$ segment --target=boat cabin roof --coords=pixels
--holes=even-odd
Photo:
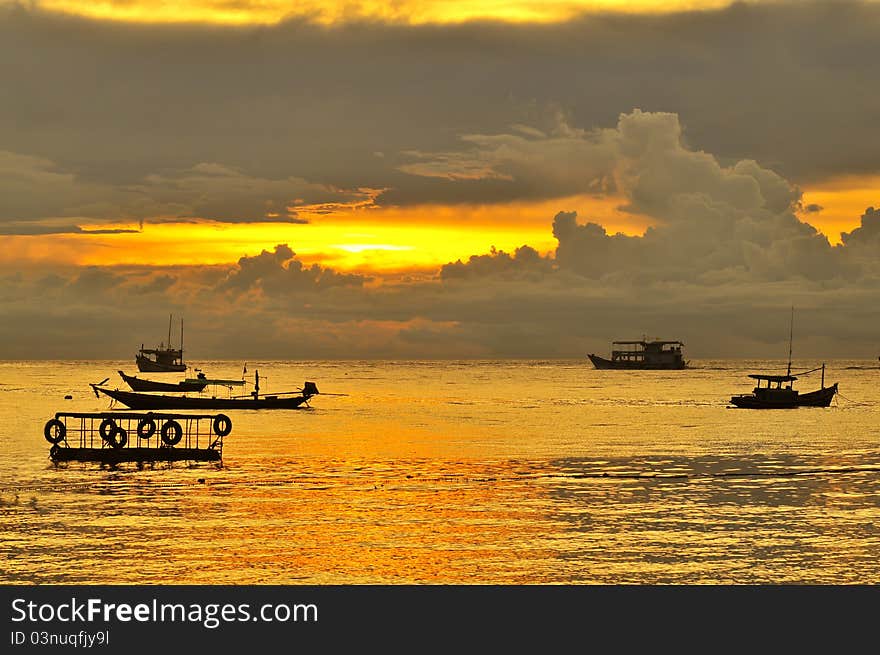
[[[634,341],[613,341],[612,344],[631,345],[644,345],[649,344],[672,345],[684,345],[683,342],[677,341],[659,341],[661,340],[653,341],[636,340]]]
[[[182,350],[178,349],[168,348],[163,348],[151,349],[141,348],[139,352],[142,354],[155,354],[153,355],[167,354],[169,353],[178,355],[182,353]]]
[[[795,376],[789,375],[773,375],[755,374],[751,374],[747,377],[754,379],[761,380],[766,380],[772,382],[784,382],[793,381],[799,379]]]

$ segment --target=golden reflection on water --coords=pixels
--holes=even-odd
[[[526,483],[515,479],[499,480],[500,470],[488,477],[480,464],[458,463],[454,477],[426,462],[408,462],[415,474],[395,471],[362,476],[344,462],[332,467],[323,475],[271,480],[264,484],[222,483],[165,485],[159,480],[119,481],[71,496],[63,492],[33,494],[36,502],[3,502],[2,515],[15,525],[27,553],[7,541],[11,577],[17,581],[35,581],[49,574],[55,582],[77,582],[232,583],[431,582],[478,581],[489,577],[500,582],[527,582],[528,574],[508,560],[552,557],[540,547],[540,524],[534,522]],[[42,570],[14,574],[20,560],[24,564],[40,562]],[[63,520],[61,513],[79,517],[74,523]]]
[[[343,398],[317,397],[308,412],[236,412],[222,465],[97,466],[48,464],[41,428],[46,419],[57,410],[99,411],[107,406],[82,392],[65,406],[59,400],[75,378],[83,385],[122,365],[114,363],[0,364],[0,535],[0,580],[17,583],[280,584],[293,583],[875,583],[880,581],[880,456],[874,431],[877,415],[872,404],[766,414],[725,409],[719,390],[735,385],[752,363],[693,372],[687,378],[602,376],[578,362],[474,363],[264,363],[280,384],[316,376],[324,388],[352,392],[370,379],[375,392]],[[870,398],[876,371],[836,372],[851,398]],[[541,389],[544,397],[523,396],[523,388]]]

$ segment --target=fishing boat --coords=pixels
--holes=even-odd
[[[790,331],[789,354],[786,375],[766,374],[752,374],[748,376],[758,382],[751,393],[731,396],[730,402],[736,407],[750,409],[788,409],[802,407],[828,407],[838,390],[838,383],[825,387],[825,363],[814,369],[792,375],[792,345],[794,308],[792,308]],[[821,370],[820,389],[811,392],[801,393],[793,388],[793,384],[799,377]]]
[[[787,409],[801,407],[828,407],[838,390],[838,382],[828,387],[824,387],[824,363],[821,368],[822,372],[822,381],[820,389],[805,393],[800,393],[793,388],[793,382],[797,380],[798,376],[789,374],[781,375],[751,374],[750,378],[757,380],[757,385],[751,394],[743,394],[732,396],[730,402],[737,407],[749,409]],[[762,382],[766,383],[763,387]]]
[[[102,383],[90,384],[96,396],[103,394],[120,403],[134,410],[178,409],[298,409],[309,406],[308,402],[311,397],[319,393],[315,383],[306,381],[300,390],[261,395],[259,387],[259,373],[256,371],[254,390],[250,394],[225,397],[194,395],[170,395],[112,389],[102,386]]]
[[[171,328],[172,316],[169,316],[169,326],[167,347],[164,343],[160,343],[158,347],[153,349],[147,349],[142,345],[135,359],[139,372],[184,372],[188,369],[183,357],[183,322],[181,318],[180,339],[180,348],[171,348]]]
[[[648,341],[643,339],[638,341],[612,341],[612,354],[610,360],[591,353],[587,356],[597,369],[621,369],[654,370],[684,369],[688,366],[682,355],[683,342],[677,341],[666,341],[658,340]]]
[[[209,381],[203,373],[198,373],[197,378],[189,378],[176,383],[161,382],[157,381],[142,379],[135,376],[126,375],[123,371],[119,370],[118,373],[123,380],[133,391],[144,392],[173,391],[182,392],[201,392],[208,386]]]

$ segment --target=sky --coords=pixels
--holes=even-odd
[[[169,314],[186,319],[188,359],[583,358],[588,351],[606,355],[612,340],[648,336],[684,340],[689,357],[786,358],[790,310],[795,307],[795,358],[871,358],[880,356],[880,129],[876,34],[880,33],[880,3],[865,0],[664,2],[443,0],[354,2],[59,0],[0,2],[0,358],[126,358],[164,338]]]

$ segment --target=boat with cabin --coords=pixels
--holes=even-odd
[[[686,368],[688,363],[683,357],[682,351],[683,343],[679,341],[647,340],[643,339],[635,341],[612,341],[612,348],[611,359],[607,359],[591,353],[587,356],[597,369],[671,370]]]
[[[838,390],[838,382],[826,388],[824,384],[825,364],[819,368],[804,372],[802,375],[822,369],[822,378],[820,389],[811,392],[801,393],[793,388],[793,382],[797,380],[799,376],[788,373],[786,375],[750,374],[750,378],[757,380],[757,384],[751,394],[740,394],[731,397],[730,401],[735,407],[750,409],[787,409],[801,407],[828,407]]]
[[[736,407],[750,409],[789,409],[801,407],[828,407],[838,391],[838,383],[825,387],[825,364],[813,369],[792,375],[792,353],[794,308],[792,306],[788,363],[785,375],[773,374],[751,374],[747,377],[757,380],[757,384],[750,394],[733,395],[729,401]],[[801,393],[793,388],[793,384],[798,378],[821,370],[821,381],[819,390]]]
[[[135,361],[140,372],[186,372],[187,366],[183,357],[183,322],[181,318],[180,337],[180,348],[171,347],[171,325],[173,316],[169,316],[168,342],[159,344],[158,348],[148,349],[142,344]]]

